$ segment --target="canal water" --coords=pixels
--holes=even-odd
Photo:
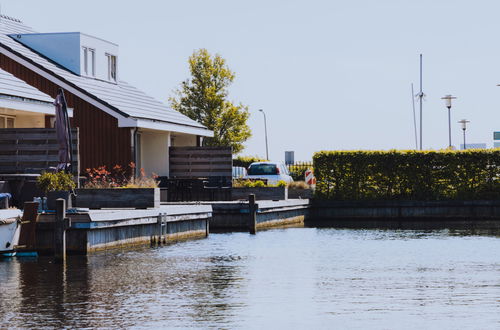
[[[86,257],[71,257],[65,267],[51,262],[51,258],[0,260],[0,328],[188,328],[300,328],[304,329],[337,328],[377,328],[500,329],[500,236],[491,233],[458,231],[356,230],[301,228],[261,231],[255,236],[244,233],[210,234],[210,238],[173,244],[166,247],[99,253]]]

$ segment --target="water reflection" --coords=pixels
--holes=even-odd
[[[0,261],[0,324],[16,328],[118,328],[141,327],[283,327],[307,328],[354,327],[414,326],[421,328],[433,326],[489,328],[499,324],[500,265],[498,232],[444,230],[434,231],[418,231],[293,228],[260,232],[254,236],[242,233],[212,235],[207,239],[176,244],[161,248],[95,254],[88,257],[71,257],[65,266],[53,263],[49,257],[30,260],[14,259]]]

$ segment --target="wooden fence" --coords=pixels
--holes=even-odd
[[[229,147],[170,147],[169,153],[170,165],[170,178],[192,178],[215,177],[213,176],[231,178],[232,174],[232,149]]]
[[[58,153],[59,147],[57,141],[55,128],[2,128],[0,131],[0,174],[39,173],[51,167],[56,167],[58,163]],[[73,156],[73,172],[78,175],[80,171],[79,164],[79,133],[78,128],[72,128],[72,134]]]

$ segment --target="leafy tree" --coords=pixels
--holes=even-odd
[[[216,54],[213,58],[206,49],[201,49],[194,52],[189,59],[191,78],[181,83],[180,88],[175,91],[176,96],[169,99],[172,108],[199,122],[214,132],[214,138],[204,138],[203,145],[208,146],[231,146],[235,154],[243,150],[243,143],[252,135],[247,122],[249,115],[248,107],[241,104],[236,105],[227,100],[228,94],[228,87],[234,80],[234,73],[228,68],[224,59]]]

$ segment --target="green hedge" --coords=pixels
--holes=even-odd
[[[311,161],[307,162],[302,162],[298,161],[300,162],[296,162],[293,164],[287,165],[290,175],[293,179],[295,181],[304,181],[305,179],[305,173],[307,169],[311,169],[313,168],[313,164]]]
[[[315,175],[317,179],[316,197],[323,199],[350,200],[410,200],[493,199],[500,198],[500,149],[481,150],[453,151],[446,150],[438,151],[324,151],[316,153],[313,158]]]
[[[248,168],[251,163],[255,162],[259,162],[266,161],[265,159],[260,158],[256,156],[239,156],[233,159],[233,166],[236,166]]]

